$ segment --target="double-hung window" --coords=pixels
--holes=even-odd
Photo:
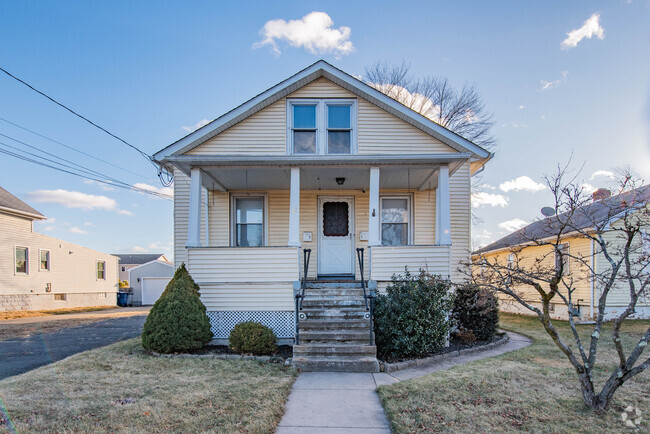
[[[50,251],[48,250],[40,250],[40,268],[38,268],[42,271],[49,271],[50,269]]]
[[[242,197],[233,197],[233,245],[239,247],[255,247],[264,246],[266,237],[265,230],[265,208],[264,204],[265,200],[264,196],[242,196]]]
[[[29,274],[29,266],[28,261],[29,253],[29,249],[25,247],[15,247],[15,274]]]
[[[641,231],[642,253],[641,259],[644,273],[650,273],[650,231]]]
[[[288,124],[289,137],[288,149],[290,154],[351,154],[356,152],[356,101],[348,99],[293,99],[288,102]]]
[[[410,224],[410,197],[381,197],[381,235],[382,245],[391,246],[403,246],[409,244]]]
[[[96,274],[97,280],[106,280],[106,262],[104,261],[97,261],[96,264]]]

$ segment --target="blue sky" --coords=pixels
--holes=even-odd
[[[350,74],[360,74],[375,61],[408,62],[416,75],[434,74],[448,77],[453,84],[475,83],[495,117],[496,157],[489,163],[481,179],[483,204],[473,211],[483,221],[474,228],[474,242],[483,244],[506,234],[509,228],[538,218],[540,207],[551,204],[549,195],[537,187],[544,175],[573,156],[573,168],[584,166],[580,179],[596,187],[608,185],[607,175],[591,178],[593,173],[628,165],[650,180],[650,5],[649,0],[576,2],[410,2],[314,1],[288,2],[0,2],[0,66],[71,107],[150,154],[183,136],[188,128],[205,119],[213,119],[322,57]],[[172,202],[125,190],[113,190],[0,154],[0,185],[26,201],[50,218],[49,223],[37,224],[37,231],[104,251],[172,251]],[[162,188],[153,169],[140,155],[2,74],[0,78],[0,117],[101,158],[123,169],[93,160],[0,121],[0,132],[129,183],[140,183]],[[325,12],[333,22],[328,34],[341,37],[324,53],[289,44],[287,38],[275,37],[276,50],[269,44],[254,48],[264,37],[259,33],[269,20],[299,20],[315,11]],[[597,30],[573,47],[562,47],[568,33],[579,28],[592,16],[598,13]],[[41,201],[54,196],[41,190],[65,190],[54,203]],[[22,147],[2,136],[0,142]]]

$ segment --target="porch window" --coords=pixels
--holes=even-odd
[[[317,105],[302,105],[294,104],[292,107],[292,118],[293,154],[313,154],[317,153],[317,130],[316,113]]]
[[[234,245],[240,247],[256,247],[263,246],[265,238],[264,229],[264,197],[234,197],[234,219],[235,223],[234,232]]]
[[[381,197],[381,235],[382,245],[391,246],[401,246],[409,244],[410,220],[410,201],[408,197]]]

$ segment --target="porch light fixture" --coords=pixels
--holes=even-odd
[[[336,179],[336,183],[339,185],[343,185],[345,181],[345,178],[343,177],[337,177]]]

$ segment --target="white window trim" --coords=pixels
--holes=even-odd
[[[413,199],[412,194],[380,194],[379,199],[379,237],[380,243],[383,239],[383,224],[381,218],[383,206],[383,199],[407,199],[407,208],[409,221],[407,223],[407,236],[408,238],[406,246],[410,246],[414,245],[414,220]]]
[[[95,268],[95,277],[96,281],[103,280],[107,280],[107,270],[106,266],[107,262],[104,260],[98,259],[96,259]],[[101,262],[105,263],[104,264],[103,277],[101,280],[98,276],[98,265]]]
[[[14,245],[13,250],[13,259],[14,268],[13,266],[14,275],[17,276],[28,276],[30,273],[30,263],[29,258],[30,248],[26,246],[20,245]],[[17,261],[16,253],[16,249],[18,248],[22,248],[26,249],[26,272],[24,273],[20,273],[16,271],[16,259]]]
[[[286,116],[287,124],[287,155],[352,155],[357,154],[357,120],[358,116],[357,103],[357,99],[343,98],[296,98],[292,99],[287,99]],[[292,109],[294,105],[316,105],[316,154],[293,154],[293,111]],[[327,132],[328,128],[327,109],[327,105],[345,105],[350,106],[350,153],[336,154],[327,154]]]
[[[47,249],[39,249],[38,262],[38,268],[39,272],[44,271],[50,272],[51,268],[51,259],[52,257],[51,250]],[[48,265],[46,269],[42,269],[41,266],[41,253],[44,252],[48,252]]]
[[[235,201],[239,198],[263,198],[263,247],[268,246],[268,197],[268,193],[235,193],[230,194],[230,247],[254,248],[256,247],[250,247],[236,246],[236,210]]]

